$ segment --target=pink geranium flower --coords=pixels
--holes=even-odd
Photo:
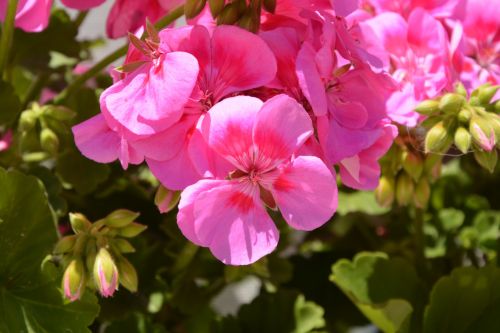
[[[220,102],[209,111],[203,121],[209,129],[204,133],[207,144],[233,166],[227,180],[202,180],[184,190],[179,204],[178,223],[184,235],[194,243],[209,248],[218,259],[227,264],[243,265],[252,263],[275,249],[279,236],[277,228],[265,211],[264,204],[272,208],[279,208],[285,220],[294,228],[302,230],[311,230],[324,224],[337,209],[337,189],[333,173],[319,158],[312,156],[295,156],[294,154],[314,132],[311,121],[304,109],[293,99],[285,95],[279,95],[264,103],[257,98],[244,96],[231,97]]]
[[[7,150],[11,146],[12,142],[12,136],[13,138],[12,130],[8,129],[4,134],[0,135],[0,152]]]
[[[15,20],[15,26],[27,32],[39,32],[45,29],[49,23],[50,11],[52,4],[52,0],[19,0]],[[0,0],[0,21],[4,20],[7,10],[8,0]]]
[[[433,16],[437,18],[446,18],[464,14],[463,10],[466,0],[364,0],[363,3],[366,8],[372,7],[374,11],[378,14],[385,12],[394,12],[408,18],[412,11],[417,8],[421,8],[426,10]]]
[[[138,29],[143,26],[147,17],[150,21],[155,22],[174,8],[183,2],[180,0],[146,0],[142,1],[134,0],[116,0],[109,14],[106,27],[107,35],[111,38],[118,38],[124,36],[129,32],[134,32]],[[62,0],[63,4],[71,8],[82,10],[86,10],[100,5],[107,0]]]

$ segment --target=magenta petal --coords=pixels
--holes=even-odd
[[[76,144],[78,148],[84,156],[97,162],[104,163],[109,163],[117,159],[119,155],[121,144],[121,140],[118,134],[110,129],[102,115],[97,115],[73,127],[72,129]]]
[[[167,12],[160,5],[157,0],[143,0],[139,1],[123,0],[116,0],[110,12],[107,20],[106,29],[107,35],[111,38],[118,38],[124,36],[129,32],[133,33],[138,29],[144,25],[147,17],[151,22],[155,22]]]
[[[265,42],[259,36],[238,27],[227,25],[221,25],[214,29],[212,37],[212,66],[204,70],[208,80],[212,85],[212,89],[217,99],[232,93],[259,87],[268,83],[276,76],[277,66],[275,56]]]
[[[233,164],[244,171],[250,164],[254,153],[253,149],[252,134],[254,122],[259,109],[263,106],[263,102],[257,98],[245,96],[237,96],[225,99],[211,108],[205,117],[203,127],[208,128],[205,139],[209,146]]]
[[[319,158],[312,156],[299,156],[289,165],[280,170],[278,175],[272,185],[271,191],[276,202],[284,218],[291,227],[300,230],[312,230],[319,227],[329,220],[335,212],[337,207],[337,187],[335,178],[331,171]]]
[[[18,27],[27,32],[39,32],[43,30],[47,27],[49,22],[50,12],[52,5],[52,0],[20,0],[18,4],[15,19],[15,26]],[[0,2],[0,22],[3,21],[6,14],[8,0],[5,0]]]
[[[76,9],[81,10],[87,10],[91,8],[96,7],[100,5],[106,1],[107,0],[61,0],[61,1],[65,6]]]
[[[282,94],[274,97],[266,101],[257,115],[253,131],[253,139],[256,151],[255,157],[257,166],[261,169],[264,170],[274,167],[278,164],[287,159],[313,134],[313,128],[311,120],[309,116],[302,106],[294,99],[286,95]]]
[[[327,99],[323,82],[316,66],[315,57],[315,52],[312,46],[306,41],[302,46],[298,54],[296,62],[296,72],[300,86],[304,95],[312,106],[314,112],[317,116],[321,116],[327,114]]]
[[[276,248],[279,237],[278,230],[264,208],[258,196],[258,189],[251,185],[234,182],[226,182],[226,185],[215,187],[200,194],[194,203],[195,233],[200,241],[208,245],[213,255],[226,264],[235,265],[245,265],[253,263],[271,252]]]

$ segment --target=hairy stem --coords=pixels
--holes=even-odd
[[[126,44],[113,52],[97,63],[84,73],[79,76],[64,89],[55,99],[56,102],[59,102],[69,97],[76,90],[81,86],[88,80],[94,77],[98,74],[104,69],[115,61],[127,54],[128,44]],[[183,15],[184,11],[183,5],[173,10],[155,24],[156,28],[160,29],[170,24],[176,20]]]
[[[14,30],[14,26],[16,13],[17,10],[18,0],[9,0],[6,14],[4,23],[2,29],[2,33],[0,41],[0,79],[3,78],[3,74],[7,63],[12,42],[12,38]]]

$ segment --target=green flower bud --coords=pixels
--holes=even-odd
[[[44,114],[54,119],[61,121],[67,121],[72,119],[76,116],[76,112],[68,108],[63,106],[50,105],[43,108],[44,112]]]
[[[466,109],[463,109],[458,113],[457,118],[460,123],[464,125],[468,125],[471,118],[472,118],[472,114],[470,110]]]
[[[184,11],[186,18],[191,19],[195,17],[199,14],[200,14],[204,7],[205,7],[206,1],[207,0],[187,0],[185,3],[184,7]]]
[[[260,24],[260,16],[258,16],[253,13],[249,12],[241,17],[238,23],[239,26],[244,29],[254,33],[258,31]]]
[[[461,152],[465,154],[469,151],[471,144],[471,136],[467,130],[463,127],[459,127],[456,131],[454,137],[454,142],[456,146]]]
[[[62,282],[62,286],[64,293],[65,297],[72,302],[78,300],[82,295],[84,291],[86,282],[84,266],[80,259],[73,259],[68,266],[65,271]]]
[[[84,215],[79,213],[70,213],[69,215],[71,227],[76,234],[84,233],[88,231],[91,227],[92,225]]]
[[[431,152],[436,153],[441,153],[447,151],[452,141],[452,139],[448,132],[444,127],[443,122],[441,121],[432,127],[427,134],[425,140],[425,152],[427,153]]]
[[[406,172],[416,181],[421,177],[423,170],[424,166],[422,160],[416,155],[409,152],[408,152],[405,157],[403,161],[403,167]]]
[[[133,222],[140,214],[135,212],[124,209],[120,209],[114,211],[104,218],[105,224],[107,226],[113,228],[121,228],[125,227]]]
[[[275,0],[263,0],[263,6],[265,10],[271,13],[274,13],[276,8],[277,1]]]
[[[75,244],[77,239],[76,235],[69,235],[71,236],[66,236],[60,239],[57,243],[54,249],[54,254],[63,254],[71,252]]]
[[[56,154],[59,148],[59,139],[55,133],[54,131],[53,131],[49,128],[43,128],[40,134],[40,142],[42,149],[52,155]]]
[[[224,24],[231,25],[237,22],[240,17],[240,14],[238,9],[238,5],[235,3],[231,3],[227,5],[226,5],[217,18],[217,24],[220,25]]]
[[[136,223],[132,223],[127,226],[123,228],[117,229],[117,235],[122,237],[131,238],[135,237],[147,229],[147,226],[140,224]]]
[[[224,0],[208,0],[210,10],[213,18],[217,18],[217,17],[221,12],[224,8],[225,2]]]
[[[493,150],[489,152],[479,150],[474,152],[474,156],[476,160],[482,167],[486,169],[491,173],[493,173],[495,169],[498,159],[498,157],[497,150]]]
[[[440,100],[439,105],[439,109],[445,113],[450,114],[458,113],[461,109],[465,102],[466,101],[464,97],[458,94],[452,93],[446,93]]]
[[[499,112],[500,114],[500,99],[496,101],[494,105],[494,112],[498,114]]]
[[[478,97],[477,95],[480,104],[484,105],[488,105],[493,97],[497,92],[500,87],[500,86],[496,85],[498,86],[492,86],[484,87],[480,88],[478,92]]]
[[[403,171],[397,178],[396,185],[396,199],[399,205],[404,206],[409,204],[413,196],[414,192],[414,184],[410,176]]]
[[[32,110],[27,110],[23,112],[22,111],[19,121],[19,127],[20,131],[24,131],[25,132],[29,131],[35,127],[38,117],[38,116],[36,112]]]
[[[34,152],[30,153],[26,153],[22,155],[22,158],[24,162],[30,163],[34,163],[38,162],[43,161],[49,158],[49,155],[45,152]]]
[[[119,283],[124,287],[131,292],[136,292],[138,287],[138,278],[137,273],[134,267],[126,258],[120,257],[118,261]]]
[[[85,259],[86,257],[85,264],[88,272],[93,272],[95,262],[97,255],[97,250],[98,250],[96,241],[94,238],[90,238],[92,239],[89,239],[86,245],[85,254]]]
[[[430,186],[428,180],[424,178],[422,178],[417,184],[415,190],[414,203],[416,207],[420,208],[424,208],[427,206],[430,196]]]
[[[378,204],[383,207],[390,207],[394,201],[395,191],[395,183],[393,178],[385,176],[382,176],[379,181],[379,183],[375,191],[375,197]]]
[[[135,252],[135,248],[126,240],[122,238],[117,238],[112,240],[112,243],[114,247],[118,252],[123,253],[131,253]]]
[[[457,82],[455,85],[455,92],[460,95],[464,97],[467,97],[467,92],[464,85],[460,82]]]
[[[104,248],[100,248],[95,261],[93,269],[93,273],[94,281],[99,291],[103,297],[108,297],[113,295],[118,288],[119,273],[116,265],[113,259],[108,251]]]
[[[430,115],[439,112],[439,107],[440,103],[439,101],[431,100],[425,100],[417,105],[415,108],[415,111],[423,115]]]
[[[160,185],[157,190],[154,200],[155,203],[161,213],[167,213],[176,207],[180,199],[181,191],[172,191]]]

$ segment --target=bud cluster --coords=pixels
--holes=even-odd
[[[61,137],[69,135],[69,126],[68,122],[76,116],[75,112],[63,106],[49,105],[41,106],[34,102],[30,109],[23,111],[20,116],[19,123],[19,132],[21,133],[20,142],[22,150],[28,152],[23,155],[23,159],[27,162],[38,162],[54,156],[59,152],[61,143]]]
[[[387,154],[381,161],[382,173],[379,184],[375,192],[375,196],[377,201],[381,206],[388,207],[395,201],[401,206],[406,206],[412,204],[416,207],[421,208],[426,207],[430,197],[431,191],[430,184],[436,180],[440,174],[442,157],[439,155],[426,155],[421,150],[416,149],[417,145],[414,141],[414,136],[411,132],[408,136],[401,135],[395,142]]]
[[[185,15],[188,19],[193,18],[200,14],[208,1],[210,11],[214,19],[216,19],[218,25],[226,24],[227,25],[237,25],[245,29],[253,32],[257,32],[260,26],[261,10],[263,7],[267,12],[274,13],[276,6],[276,0],[254,0],[250,1],[244,0],[236,0],[226,3],[226,0],[187,0],[184,7]]]
[[[425,139],[425,153],[446,153],[453,143],[463,154],[473,151],[475,158],[480,165],[493,173],[498,157],[496,148],[500,147],[500,100],[492,101],[500,86],[493,86],[487,83],[474,90],[469,97],[461,84],[457,85],[454,93],[448,93],[437,99],[423,101],[414,110],[429,117],[421,124],[429,129]]]
[[[103,297],[112,296],[120,284],[132,292],[137,291],[138,280],[136,271],[132,264],[122,254],[134,252],[134,247],[124,238],[133,238],[145,230],[146,226],[134,222],[139,214],[124,209],[120,209],[113,212],[104,218],[92,223],[83,215],[78,213],[70,213],[70,223],[75,234],[61,238],[54,249],[54,253],[62,256],[62,261],[65,267],[62,283],[65,298],[71,301],[77,300],[82,296],[85,289],[98,290]]]

